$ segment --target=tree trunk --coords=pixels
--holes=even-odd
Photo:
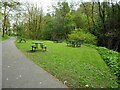
[[[85,9],[86,17],[87,15],[88,27],[89,32],[90,30],[90,22],[89,18],[86,7],[84,4],[85,3],[82,3]]]
[[[5,7],[4,13],[3,26],[3,30],[2,37],[4,37],[5,33],[5,26],[6,16],[7,18],[6,13],[6,5]]]
[[[115,45],[114,48],[115,51],[117,51],[119,47],[120,43],[120,40],[118,40]]]

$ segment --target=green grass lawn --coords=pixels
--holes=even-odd
[[[94,49],[83,45],[79,48],[77,48],[67,47],[65,43],[54,43],[50,41],[42,41],[47,45],[48,51],[44,52],[41,49],[35,52],[30,52],[31,48],[32,40],[29,40],[25,43],[18,43],[16,42],[17,47],[31,60],[39,66],[43,68],[50,73],[60,80],[61,82],[67,81],[66,85],[69,87],[76,88],[84,88],[86,84],[87,85],[90,87],[97,88],[107,88],[112,87],[116,88],[118,85],[116,82],[116,77],[112,74],[110,73],[109,69],[98,53],[97,50]]]

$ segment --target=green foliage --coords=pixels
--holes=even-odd
[[[87,24],[88,26],[87,21],[87,17],[82,13],[78,11],[77,11],[71,15],[73,15],[73,20],[75,24],[75,27],[78,28],[87,29]]]
[[[17,38],[27,38],[27,32],[25,32],[24,24],[20,23],[21,24],[15,25],[14,26],[13,30],[14,28],[14,32],[16,32],[15,35],[17,35]]]
[[[46,27],[46,30],[43,30],[42,33],[42,37],[40,37],[44,40],[51,40],[52,37],[51,34],[52,29],[51,31],[50,29]]]
[[[103,59],[110,68],[113,73],[114,71],[114,74],[118,76],[119,75],[120,67],[119,66],[120,62],[119,53],[112,50],[110,50],[104,47],[96,47],[96,48],[99,52]]]
[[[65,19],[65,24],[64,29],[66,30],[66,34],[68,34],[74,29],[75,25],[74,21],[73,20],[73,16],[69,13],[67,13]]]
[[[43,12],[42,8],[36,7],[38,6],[27,4],[29,5],[25,5],[26,7],[24,11],[23,9],[23,14],[21,14],[21,12],[17,11],[20,13],[16,13],[16,20],[15,19],[16,24],[21,22],[24,23],[24,28],[25,32],[21,32],[28,38],[33,39],[39,39],[56,40],[54,39],[61,40],[68,39],[68,34],[70,34],[72,32],[72,34],[70,37],[70,38],[75,39],[84,39],[86,42],[87,43],[95,44],[105,46],[109,48],[111,48],[115,50],[120,50],[120,41],[119,43],[120,37],[119,39],[120,33],[120,4],[111,2],[111,4],[107,2],[91,2],[81,2],[77,9],[74,1],[70,6],[68,2],[64,0],[65,1],[58,1],[57,5],[53,6],[54,9],[53,12],[48,12],[48,14],[43,14]],[[16,5],[17,6],[19,6],[19,2],[18,5],[14,4],[12,5],[7,5],[11,3],[6,2],[4,8],[3,6],[4,10],[6,5],[7,6],[5,11],[9,11],[9,8],[13,9],[13,5],[15,9],[17,9]],[[4,16],[4,21],[6,24],[5,26],[3,23],[3,26],[9,27],[10,25],[10,17],[6,18]],[[73,34],[72,30],[73,31],[75,28],[78,29],[80,28],[86,31],[84,34],[84,32],[80,32],[74,31],[77,32]],[[7,28],[4,27],[4,31],[7,31]],[[23,16],[23,18],[20,18],[20,16]],[[21,20],[17,20],[18,18]],[[77,34],[81,34],[80,36]],[[7,14],[7,13],[8,12],[4,13]],[[13,1],[15,0],[11,0]],[[97,36],[97,40],[96,39]]]
[[[53,40],[58,39],[59,40],[63,39],[62,40],[67,38],[67,33],[68,35],[71,31],[72,30],[74,29],[75,25],[75,23],[73,21],[73,17],[70,12],[70,8],[68,4],[68,2],[61,2],[63,3],[59,2],[58,5],[59,6],[55,8],[55,15],[51,18],[53,18],[52,26],[53,24],[52,33],[51,32],[52,36],[51,34]]]
[[[68,35],[68,38],[72,40],[84,40],[86,42],[84,43],[92,44],[96,44],[97,43],[97,39],[93,34],[86,32],[81,29],[77,30],[76,30],[72,32],[72,33]]]
[[[94,33],[98,33],[99,41],[98,45],[102,45],[108,48],[110,48],[114,50],[120,51],[120,42],[119,44],[120,37],[119,39],[120,33],[120,4],[116,3],[115,5],[112,1],[111,4],[106,2],[101,2],[103,3],[98,2],[99,10],[97,10],[101,13],[99,13],[99,17],[95,19],[97,20],[95,28],[96,26],[97,28],[97,32]]]
[[[19,7],[20,5],[21,4],[17,1],[13,0],[9,1],[11,2],[5,1],[2,0],[0,3],[0,10],[1,8],[3,12],[0,12],[1,15],[0,16],[2,15],[2,20],[3,18],[2,23],[2,28],[3,32],[2,35],[4,38],[5,34],[8,34],[8,32],[10,29],[11,24],[10,23],[14,21],[10,20],[12,15],[10,12],[14,13],[13,12],[15,13]],[[1,18],[0,17],[0,19],[1,19]]]
[[[48,15],[44,16],[44,22],[43,29],[41,33],[42,37],[42,39],[47,40],[51,40],[52,39],[52,35],[54,31],[53,29],[54,25],[54,19],[50,14],[46,14]]]
[[[24,31],[23,25],[17,25],[16,28],[17,34],[21,34],[19,35],[23,34],[23,29]]]
[[[24,12],[24,17],[23,22],[20,22],[17,26],[15,23],[15,25],[17,29],[16,31],[18,31],[15,33],[22,35],[24,37],[25,36],[27,38],[34,39],[38,39],[36,40],[41,39],[41,32],[44,24],[43,23],[43,12],[42,8],[38,8],[37,5],[28,4],[26,7],[26,12]]]

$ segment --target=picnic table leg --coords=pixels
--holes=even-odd
[[[45,50],[46,52],[47,48],[45,45]]]
[[[36,48],[38,48],[38,44],[36,43],[35,42]]]
[[[73,43],[72,46],[75,47],[75,43]]]
[[[34,51],[36,51],[36,47],[32,46],[32,51],[36,52]]]
[[[26,40],[24,39],[23,40],[26,44]]]
[[[35,51],[33,49],[33,45],[32,47],[32,51]]]
[[[34,47],[34,51],[36,51],[36,48],[38,47]]]

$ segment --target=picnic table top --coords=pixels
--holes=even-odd
[[[37,42],[31,42],[34,44],[43,44],[43,42],[35,41]]]

